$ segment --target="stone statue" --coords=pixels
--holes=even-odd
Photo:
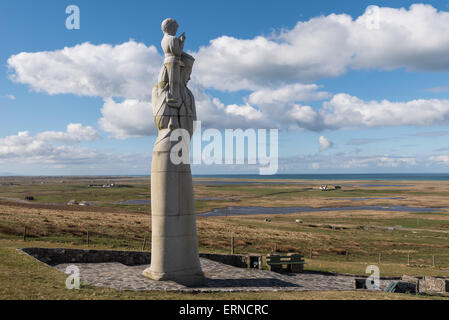
[[[192,178],[189,163],[174,164],[171,160],[172,147],[179,141],[171,141],[170,137],[174,130],[183,129],[188,133],[189,142],[194,130],[194,122],[196,118],[196,109],[193,95],[187,86],[195,59],[186,53],[182,51],[185,38],[184,33],[180,38],[176,38],[176,33],[178,26],[174,19],[167,19],[161,24],[164,35],[162,42],[162,47],[165,53],[164,65],[160,72],[157,85],[153,89],[152,95],[153,115],[159,135],[154,145],[151,174],[152,241],[151,266],[143,272],[143,275],[155,280],[171,280],[189,286],[195,286],[203,284],[205,279],[200,265],[198,249]]]

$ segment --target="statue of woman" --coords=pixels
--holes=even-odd
[[[188,133],[188,139],[192,137],[196,115],[195,101],[193,95],[187,86],[195,59],[186,53],[182,53],[181,57],[179,75],[179,103],[176,107],[171,103],[173,96],[170,89],[170,82],[167,78],[166,66],[164,65],[159,76],[158,83],[154,88],[152,101],[154,118],[158,132],[158,137],[154,145],[152,162],[151,177],[152,242],[151,266],[143,272],[143,275],[156,280],[171,280],[189,286],[196,286],[204,284],[204,278],[199,259],[192,177],[189,163],[174,164],[171,160],[172,149],[179,141],[171,141],[170,136],[176,129],[185,129]]]

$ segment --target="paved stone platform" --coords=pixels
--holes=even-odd
[[[348,276],[325,275],[313,273],[295,274],[280,274],[263,270],[238,268],[203,258],[200,258],[201,266],[207,278],[205,287],[189,288],[171,281],[154,281],[143,276],[141,272],[150,265],[129,266],[119,263],[73,263],[80,268],[81,281],[95,286],[113,288],[119,290],[144,291],[209,292],[268,291],[343,291],[354,290],[354,277]],[[60,264],[53,267],[62,272],[71,264]],[[381,280],[381,288],[384,289],[391,281]]]

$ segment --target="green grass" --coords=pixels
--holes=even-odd
[[[369,212],[301,213],[289,215],[274,215],[198,218],[198,233],[201,252],[229,253],[230,247],[230,238],[235,236],[237,253],[256,253],[264,255],[272,251],[275,244],[280,252],[302,252],[307,258],[312,248],[313,258],[306,267],[315,270],[363,274],[367,264],[377,264],[381,253],[381,271],[383,276],[396,276],[405,274],[449,276],[449,232],[449,212],[439,212],[401,213]],[[3,206],[0,212],[0,243],[10,248],[21,246],[24,225],[28,227],[28,239],[33,242],[25,245],[86,248],[86,232],[89,231],[91,248],[99,248],[141,250],[144,237],[150,249],[150,205],[125,205],[117,202],[134,199],[150,199],[149,178],[69,178],[65,184],[57,182],[58,178],[48,179],[44,185],[38,184],[40,178],[16,178],[17,187],[0,185],[0,196],[23,199],[30,194],[36,197],[36,203],[58,203],[63,204],[72,199],[91,202],[93,206],[87,209],[78,207],[74,210],[70,208],[52,210],[50,206]],[[300,186],[280,185],[195,185],[195,198],[223,198],[227,200],[206,201],[196,200],[196,212],[203,212],[230,206],[329,206],[328,199],[408,196],[413,193],[413,199],[401,200],[402,205],[432,207],[435,200],[444,203],[448,193],[431,192],[423,187],[422,194],[409,189],[368,188],[339,190],[328,192],[318,191],[312,183]],[[159,298],[153,294],[118,293],[111,291],[98,293],[100,289],[87,287],[85,295],[80,298],[111,297],[117,298],[144,297]],[[89,183],[105,183],[109,180],[121,184],[129,184],[132,188],[114,188],[108,189],[86,188]],[[247,295],[212,295],[204,297],[274,297],[275,294]],[[44,293],[54,298],[73,298],[71,293],[67,297],[63,291],[55,295],[50,289]],[[3,272],[1,281],[8,282],[8,272],[13,274],[12,267]],[[305,298],[302,294],[292,295],[283,292],[282,297]],[[26,296],[25,285],[22,293],[17,293],[11,284],[6,285],[20,296]],[[388,231],[387,227],[401,226],[403,230]],[[15,261],[17,253],[13,250],[7,254]],[[394,200],[376,200],[376,204],[390,203]],[[409,253],[411,258],[411,266],[406,266]],[[432,255],[436,260],[436,267],[432,266]],[[37,298],[37,293],[31,293],[29,297]],[[296,219],[302,220],[303,224],[294,223]],[[5,269],[0,259],[0,271]],[[328,298],[336,297],[334,293],[329,293]],[[271,219],[270,223],[264,222],[265,217]],[[356,206],[365,204],[357,201]],[[342,226],[347,229],[335,229]],[[166,295],[171,298],[177,295]]]
[[[196,293],[144,292],[119,291],[82,284],[80,290],[69,290],[65,288],[66,275],[18,251],[17,248],[28,246],[54,247],[52,243],[23,243],[16,241],[0,240],[0,299],[21,299],[82,300],[105,299],[135,299],[158,300],[166,299],[185,300],[205,299],[214,300],[226,299],[235,300],[255,299],[260,300],[311,299],[333,299],[337,300],[354,299],[404,300],[415,299],[447,299],[443,297],[431,297],[408,295],[392,294],[381,292],[273,292],[235,293]]]

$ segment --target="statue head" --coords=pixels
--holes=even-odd
[[[182,79],[181,79],[186,86],[187,84],[190,79],[190,77],[195,59],[190,55],[184,52],[182,53],[181,59],[182,63],[181,74]]]
[[[168,34],[174,36],[176,35],[178,28],[179,27],[177,22],[175,19],[171,18],[166,18],[162,23],[161,28],[164,34]]]

